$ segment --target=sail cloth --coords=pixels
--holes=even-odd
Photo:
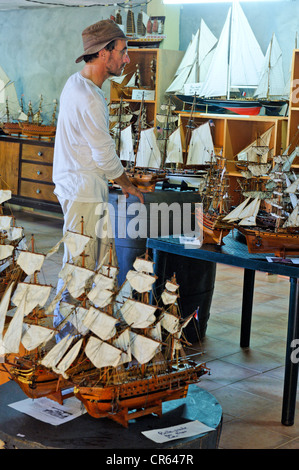
[[[147,363],[153,358],[157,351],[160,347],[160,343],[157,341],[145,336],[137,334],[131,331],[130,332],[131,346],[131,350],[133,355],[137,360],[141,364]]]
[[[161,164],[161,155],[157,143],[154,128],[145,129],[141,130],[140,134],[140,138],[137,152],[136,161],[136,166],[143,167],[160,168]]]
[[[84,326],[89,329],[99,337],[103,340],[107,340],[112,338],[116,333],[115,325],[118,323],[118,320],[105,312],[104,312],[93,307],[90,307],[88,312],[83,322]]]
[[[10,323],[3,339],[3,346],[6,354],[13,353],[17,354],[19,351],[20,343],[22,334],[22,330],[24,315],[26,300],[27,296],[25,292],[21,301]]]
[[[122,353],[118,364],[122,364],[128,362],[130,362],[132,359],[130,344],[130,339],[129,328],[126,328],[118,337],[113,340],[113,344],[114,346],[122,351]]]
[[[76,298],[80,296],[84,292],[86,283],[95,273],[91,270],[78,266],[66,263],[63,267],[58,276],[63,279],[69,292],[72,297]]]
[[[0,190],[0,204],[1,204],[6,201],[10,199],[11,199],[11,190]]]
[[[258,87],[255,91],[254,96],[261,98],[267,98],[267,99],[284,96],[285,92],[285,83],[283,69],[282,56],[282,52],[274,32],[265,56],[262,72]]]
[[[136,301],[133,299],[127,299],[123,306],[120,308],[121,312],[127,324],[135,328],[147,328],[155,322],[156,318],[154,314],[156,307],[151,305]]]
[[[62,238],[47,254],[47,258],[51,256],[58,251],[59,247],[60,247],[61,243],[65,243],[73,258],[79,256],[84,250],[87,244],[91,239],[91,237],[74,232],[67,231]]]
[[[154,273],[153,263],[152,261],[137,257],[134,262],[133,265],[133,266],[136,271],[150,273]]]
[[[0,218],[0,230],[4,231],[2,230],[8,231],[12,225],[13,221],[13,217],[11,216],[7,216],[1,215]]]
[[[5,121],[6,113],[6,105],[8,105],[9,111],[9,119],[17,119],[20,113],[20,106],[15,87],[14,83],[10,79],[4,71],[2,67],[0,67],[0,119]]]
[[[17,263],[21,268],[27,275],[32,275],[34,272],[42,270],[41,269],[45,259],[45,255],[43,254],[34,253],[27,251],[22,251],[19,255],[17,261]]]
[[[81,335],[85,336],[90,330],[84,326],[84,320],[88,312],[88,309],[80,306],[75,306],[74,304],[70,304],[66,302],[60,302],[59,308],[60,312],[64,319],[59,325],[60,330],[66,322],[70,322],[76,329]]]
[[[87,343],[85,348],[85,352],[87,356],[93,364],[94,366],[98,368],[110,366],[116,367],[118,365],[121,358],[122,352],[121,350],[108,343],[106,343],[99,339],[95,337],[91,336]]]
[[[14,246],[10,245],[0,245],[0,260],[3,260],[11,256],[12,256],[14,250]]]
[[[177,333],[179,330],[179,318],[173,314],[166,312],[164,312],[162,317],[161,320],[161,324],[163,328],[167,331],[172,334]]]
[[[95,285],[90,291],[87,295],[89,299],[90,300],[97,306],[101,308],[105,307],[111,303],[113,299],[114,293],[113,291],[107,289],[103,289],[100,285]]]
[[[180,127],[178,127],[175,131],[170,134],[168,138],[166,154],[166,159],[165,163],[183,163],[183,154],[181,138],[181,134]]]
[[[142,272],[138,272],[133,270],[129,270],[126,276],[126,277],[130,284],[132,288],[136,290],[137,292],[142,293],[149,291],[152,287],[156,279],[154,276]]]
[[[120,135],[120,153],[119,157],[121,160],[128,161],[134,161],[134,152],[133,145],[132,130],[132,126],[130,125],[121,130]]]
[[[55,331],[45,327],[38,325],[31,324],[31,325],[23,323],[23,332],[22,336],[21,341],[23,345],[26,350],[30,351],[49,341],[54,335]]]
[[[53,366],[53,371],[61,375],[66,379],[70,378],[66,372],[75,360],[79,354],[82,346],[83,338],[81,338],[66,354],[59,363],[57,367]]]
[[[0,344],[2,339],[5,322],[6,315],[10,304],[11,293],[15,283],[11,282],[7,287],[2,297],[0,304]]]
[[[13,241],[17,240],[22,237],[23,237],[24,233],[23,228],[21,227],[10,227],[8,231],[7,232],[7,239],[11,241]]]
[[[200,92],[200,96],[208,97],[225,96],[229,98],[230,87],[242,88],[257,87],[259,81],[264,59],[264,56],[245,15],[241,7],[238,2],[233,2],[232,10],[230,6],[230,8],[223,28],[210,66],[205,80]]]
[[[210,162],[214,153],[214,146],[210,128],[210,123],[206,122],[193,130],[190,142],[187,160],[186,165],[204,164]]]
[[[38,306],[43,307],[47,301],[51,292],[52,287],[47,285],[43,285],[26,283],[19,283],[16,289],[12,298],[13,305],[19,306],[20,305],[25,294],[26,294],[26,302],[24,306],[24,316],[28,315],[34,308]]]
[[[48,368],[54,368],[62,358],[67,351],[73,340],[73,336],[69,335],[66,335],[63,339],[56,344],[46,355],[41,361],[40,363],[44,366]]]

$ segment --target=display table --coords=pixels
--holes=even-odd
[[[244,268],[243,296],[242,307],[240,342],[240,347],[249,347],[255,275],[255,271],[260,271],[287,276],[290,280],[289,310],[288,319],[288,329],[286,345],[285,371],[282,416],[282,424],[287,425],[293,425],[294,421],[298,375],[298,364],[291,361],[292,346],[292,341],[299,338],[298,280],[299,276],[299,265],[294,265],[286,263],[274,262],[268,262],[266,258],[272,254],[249,254],[246,245],[240,241],[236,240],[234,232],[231,232],[224,240],[225,245],[221,246],[213,245],[204,245],[199,248],[191,248],[181,244],[178,237],[153,238],[149,238],[147,242],[147,247],[153,250],[153,258],[156,263],[160,252],[179,255],[195,259],[199,259]]]
[[[12,408],[8,405],[27,398],[15,382],[11,381],[0,386],[0,440],[4,441],[6,448],[31,449],[73,449],[77,448],[86,449],[122,449],[129,452],[125,455],[142,455],[144,450],[150,452],[152,448],[156,454],[164,449],[214,449],[218,447],[222,425],[222,408],[212,395],[195,385],[190,385],[187,398],[163,403],[163,414],[161,418],[153,415],[148,415],[129,422],[129,427],[125,428],[108,418],[96,419],[86,413],[79,417],[58,426],[51,425],[33,418]],[[141,432],[184,424],[195,419],[215,429],[207,433],[182,439],[174,440],[159,444],[145,437]],[[142,450],[141,454],[137,450]]]

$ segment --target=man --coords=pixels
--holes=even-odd
[[[127,38],[117,24],[110,20],[102,20],[86,28],[82,34],[84,53],[77,59],[76,63],[84,60],[85,64],[82,70],[72,75],[66,83],[60,98],[60,106],[55,140],[53,170],[53,180],[55,184],[55,192],[61,205],[64,216],[64,224],[63,231],[81,231],[81,221],[82,215],[84,222],[83,233],[92,237],[85,250],[85,266],[93,270],[107,250],[107,234],[96,233],[96,228],[99,216],[103,211],[98,206],[108,204],[108,180],[112,180],[119,185],[126,196],[130,194],[139,198],[140,202],[144,202],[142,193],[130,182],[116,153],[114,142],[109,133],[109,115],[107,105],[101,87],[107,78],[114,75],[121,75],[126,64],[130,62],[127,46]],[[63,263],[70,261],[70,255],[65,245]],[[57,317],[53,324],[58,324],[61,318],[56,308],[55,313]],[[60,282],[56,290],[61,288]]]

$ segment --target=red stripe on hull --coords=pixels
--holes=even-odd
[[[260,111],[261,107],[243,108],[234,107],[230,108],[231,107],[225,107],[225,109],[240,115],[258,115]]]

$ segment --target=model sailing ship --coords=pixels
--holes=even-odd
[[[19,254],[20,250],[26,250],[26,243],[23,228],[16,225],[14,216],[12,214],[6,215],[3,214],[3,203],[9,201],[11,198],[11,190],[0,190],[0,301],[8,285],[12,291],[16,282],[24,279],[26,275],[17,263],[17,258]]]
[[[226,221],[233,224],[246,238],[249,253],[273,253],[277,256],[282,256],[299,254],[299,227],[297,215],[298,211],[298,179],[291,167],[295,159],[299,154],[299,147],[297,147],[289,154],[290,145],[283,154],[273,157],[274,167],[268,166],[266,161],[260,162],[261,171],[263,172],[254,177],[259,185],[261,176],[267,177],[262,182],[262,187],[257,187],[254,192],[244,191],[244,201],[225,217]],[[267,151],[267,147],[257,146],[259,152],[265,149],[263,156]],[[255,150],[255,144],[251,147]]]
[[[195,214],[199,229],[202,235],[203,244],[213,244],[222,245],[224,244],[223,239],[230,231],[234,227],[229,222],[225,221],[225,217],[228,211],[229,202],[228,189],[229,184],[226,175],[225,159],[220,155],[218,156],[213,156],[213,158],[209,165],[208,174],[205,184],[205,189],[203,190],[202,207],[197,207]]]
[[[28,106],[27,121],[19,121],[19,125],[21,129],[23,135],[31,137],[46,138],[51,138],[55,136],[56,132],[56,124],[55,126],[56,118],[57,100],[54,100],[54,107],[50,124],[43,124],[42,115],[42,106],[43,98],[41,95],[37,113],[33,113],[32,105],[30,101]]]
[[[132,269],[128,272],[126,282],[118,290],[116,281],[117,267],[112,264],[111,250],[96,271],[84,268],[84,249],[90,237],[67,231],[63,238],[46,256],[50,257],[58,248],[61,242],[65,242],[72,253],[74,262],[65,264],[59,275],[64,281],[64,286],[51,302],[47,304],[52,286],[39,284],[37,274],[43,264],[45,256],[32,252],[18,260],[22,268],[31,277],[30,282],[19,282],[13,296],[8,288],[0,304],[0,325],[6,317],[10,302],[17,307],[5,334],[1,331],[1,350],[5,352],[2,367],[30,398],[46,396],[62,403],[65,389],[73,386],[75,396],[83,402],[89,414],[95,417],[108,417],[127,427],[129,419],[154,412],[161,414],[162,402],[185,397],[190,383],[196,383],[202,375],[209,371],[204,364],[197,364],[186,357],[183,352],[184,339],[182,330],[193,316],[181,321],[176,302],[179,287],[174,279],[166,283],[161,306],[150,304],[150,292],[156,277],[153,273],[153,263],[146,254],[144,258],[137,258]],[[53,311],[58,301],[64,319],[57,329],[49,326]],[[57,343],[53,343],[53,337],[67,322],[73,326],[72,330]],[[61,301],[61,295],[66,287],[71,297],[72,303]],[[21,343],[25,350],[25,355],[11,356],[19,353]]]

